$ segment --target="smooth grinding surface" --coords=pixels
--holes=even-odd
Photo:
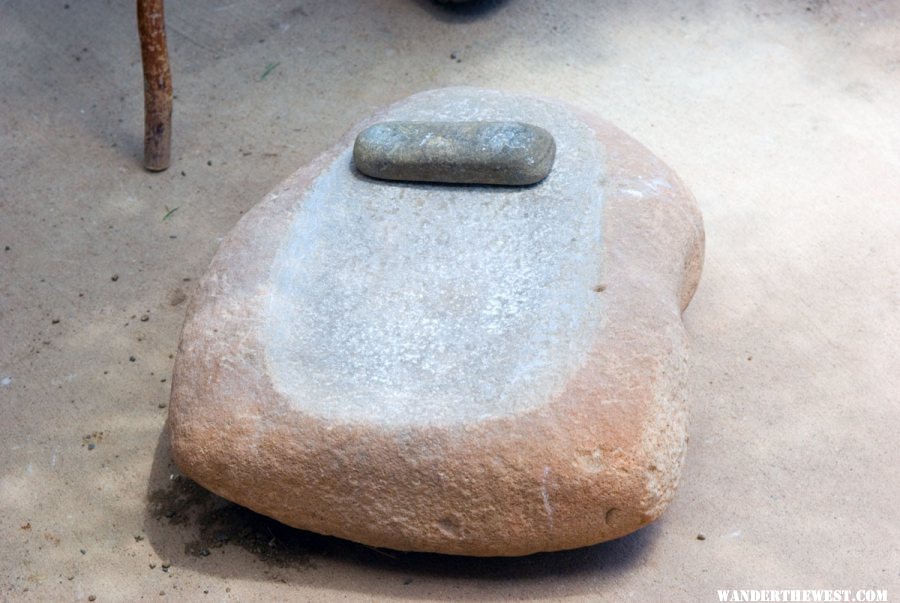
[[[593,290],[601,270],[602,160],[594,134],[565,108],[529,98],[512,104],[498,93],[455,89],[436,95],[415,98],[386,116],[390,119],[417,121],[528,120],[553,133],[559,149],[554,170],[540,185],[523,189],[386,183],[353,176],[349,149],[316,180],[293,220],[290,232],[271,266],[273,283],[266,329],[267,355],[275,385],[305,411],[329,418],[399,425],[460,422],[522,411],[551,399],[584,360],[585,348],[601,317],[601,300]]]
[[[380,122],[369,127],[359,134],[354,144],[353,157],[355,168],[369,177],[392,180],[466,184],[484,184],[518,186],[534,184],[544,179],[552,169],[556,148],[552,135],[544,129],[527,123],[486,121],[458,122]]]

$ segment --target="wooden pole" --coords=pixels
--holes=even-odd
[[[144,80],[145,118],[144,153],[144,166],[149,171],[161,171],[167,169],[170,163],[171,139],[171,127],[173,92],[167,50],[164,15],[164,0],[137,0],[137,12]]]

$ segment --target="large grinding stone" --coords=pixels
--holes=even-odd
[[[219,495],[291,525],[380,547],[474,555],[514,555],[578,547],[621,536],[657,519],[674,494],[686,445],[686,347],[681,315],[699,282],[704,233],[694,200],[672,171],[626,134],[592,116],[553,102],[480,89],[452,88],[418,94],[396,104],[349,132],[341,143],[292,176],[246,215],[222,244],[190,308],[176,362],[170,414],[173,456],[185,473]],[[363,176],[351,165],[352,140],[365,126],[382,121],[524,121],[547,129],[557,141],[556,162],[549,176],[536,186],[518,188],[385,182]]]

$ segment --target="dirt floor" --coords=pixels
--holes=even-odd
[[[759,1],[623,2],[511,0],[448,10],[425,0],[320,1],[185,0],[168,3],[168,24],[176,93],[174,154],[171,170],[153,175],[141,169],[142,85],[132,1],[90,0],[0,1],[0,523],[0,600],[330,600],[556,600],[715,601],[721,588],[882,589],[900,599],[900,153],[900,2]],[[412,92],[454,83],[551,95],[595,111],[638,138],[672,166],[693,191],[705,216],[708,246],[703,280],[685,319],[692,343],[690,447],[679,492],[661,521],[628,537],[582,550],[512,559],[481,560],[383,551],[293,530],[225,502],[179,476],[168,455],[165,430],[170,372],[187,304],[220,239],[257,200],[372,110]]]

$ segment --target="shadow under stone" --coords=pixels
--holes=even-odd
[[[428,593],[403,588],[415,582],[473,580],[487,586],[511,582],[528,584],[533,596],[558,596],[560,585],[555,579],[564,580],[572,595],[589,589],[594,593],[605,578],[620,574],[641,561],[654,546],[658,528],[653,524],[621,539],[581,549],[516,557],[498,557],[486,558],[397,551],[377,548],[293,528],[228,501],[206,490],[179,472],[169,454],[169,434],[166,428],[160,435],[147,492],[144,529],[148,541],[162,560],[168,560],[170,566],[161,569],[188,567],[195,572],[226,578],[241,577],[256,580],[300,581],[309,582],[308,571],[337,566],[342,580],[333,584],[333,589],[388,596],[440,599],[451,597],[445,589]],[[396,580],[372,581],[372,570],[395,576]],[[458,591],[453,593],[452,599],[468,598]],[[590,580],[572,580],[578,576],[589,576]],[[237,556],[238,548],[248,555]]]

